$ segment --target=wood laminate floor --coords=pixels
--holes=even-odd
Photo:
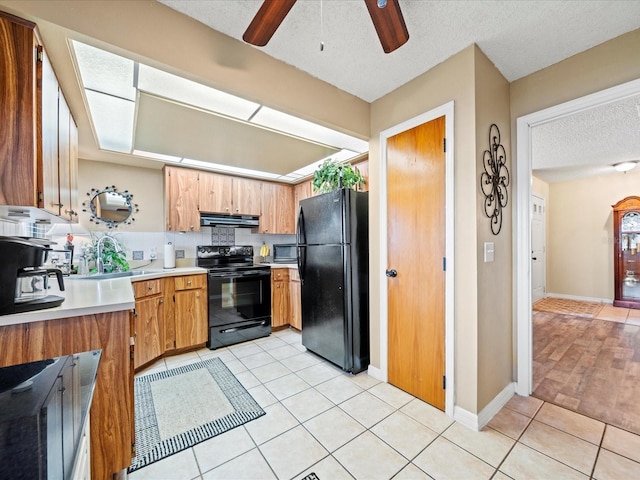
[[[640,311],[604,305],[595,318],[586,318],[578,316],[538,311],[533,311],[533,396],[640,435]]]

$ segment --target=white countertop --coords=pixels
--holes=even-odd
[[[72,276],[64,277],[65,291],[59,291],[56,280],[52,278],[50,284],[50,294],[65,297],[64,303],[57,307],[16,314],[0,316],[0,326],[28,323],[38,321],[49,320],[101,313],[134,309],[135,301],[131,282],[164,277],[207,273],[206,269],[195,267],[184,267],[164,270],[151,270],[148,274],[100,280],[88,279]]]
[[[269,266],[272,268],[293,268],[297,269],[298,265],[295,263],[290,263],[292,264],[286,263],[262,263],[259,265],[264,265]]]

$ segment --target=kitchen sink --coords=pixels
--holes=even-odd
[[[117,278],[124,277],[131,277],[143,275],[153,274],[160,273],[162,270],[130,270],[123,272],[114,272],[98,274],[98,273],[88,275],[74,276],[70,277],[71,279],[84,280],[100,280]]]

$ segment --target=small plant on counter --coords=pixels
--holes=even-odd
[[[365,185],[365,179],[357,168],[347,163],[342,163],[329,159],[324,161],[322,165],[315,171],[312,183],[314,192],[327,193],[340,188],[340,175],[342,172],[342,187],[356,189]]]
[[[94,266],[90,269],[91,273],[95,273],[97,269],[96,263],[98,242],[104,237],[109,237],[102,242],[101,247],[102,260],[105,267],[105,271],[112,272],[122,272],[130,270],[129,262],[126,259],[126,252],[123,245],[115,236],[105,233],[99,236],[91,232],[91,243],[86,245],[83,252],[87,262],[93,262]]]

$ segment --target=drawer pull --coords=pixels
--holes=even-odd
[[[187,282],[187,285],[191,285],[192,283],[191,279],[190,281],[189,279]]]

